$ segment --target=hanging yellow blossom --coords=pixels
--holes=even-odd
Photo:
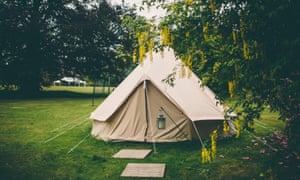
[[[147,32],[138,32],[137,34],[139,49],[139,60],[142,64],[143,62],[143,58],[145,57],[146,53],[146,49],[145,42],[148,37],[148,36]]]
[[[169,34],[168,35],[168,31],[167,27],[163,27],[161,30],[160,35],[161,39],[161,43],[164,45],[166,45],[168,40],[167,39],[167,38]]]
[[[190,55],[188,55],[187,64],[186,62],[188,69],[187,68],[188,73],[187,75],[188,77],[189,78],[190,78],[192,73],[191,68],[192,70],[192,56]]]
[[[186,71],[184,70],[186,70],[184,65],[182,63],[181,68],[181,78],[185,77],[186,75]]]
[[[139,49],[138,48],[139,56],[139,61],[142,63],[147,51],[149,51],[150,60],[154,59],[153,58],[153,54],[152,53],[154,46],[154,38],[152,37],[148,37],[150,36],[148,31],[143,31],[145,32],[137,32],[137,36]]]
[[[202,147],[201,154],[201,161],[202,163],[206,163],[211,161],[210,152],[204,147]]]
[[[226,120],[224,120],[223,123],[223,132],[226,134],[228,134],[230,130],[230,126],[228,124]]]
[[[185,33],[185,37],[188,38],[190,37],[190,32],[188,31]]]
[[[248,128],[252,128],[253,124],[253,122],[252,121],[248,121],[247,126]]]
[[[221,62],[215,62],[213,68],[213,73],[219,72],[218,71],[221,65]]]
[[[182,62],[185,63],[181,65],[181,70],[180,77],[182,78],[187,76],[188,78],[190,77],[192,73],[190,69],[192,68],[192,57],[189,53],[189,55],[185,55],[181,56]]]
[[[133,63],[136,63],[137,58],[136,54],[136,50],[134,50],[132,60],[133,58]]]
[[[233,81],[229,81],[228,84],[228,89],[230,97],[233,97],[234,95],[234,82]]]
[[[249,50],[247,42],[244,40],[243,41],[243,51],[244,57],[246,60],[249,59]]]
[[[145,57],[146,51],[146,47],[143,45],[142,44],[139,48],[140,62],[143,63],[143,58]]]
[[[185,64],[186,62],[187,67],[191,69],[192,67],[192,57],[189,53],[189,55],[187,55],[187,58]]]
[[[237,34],[236,30],[233,29],[232,31],[232,35],[234,44],[237,44]]]
[[[185,0],[185,4],[188,5],[192,4],[194,0]]]
[[[242,17],[241,16],[240,23],[240,28],[241,36],[243,43],[243,54],[245,59],[249,59],[249,49],[248,44],[245,37],[245,29],[246,25]]]
[[[212,160],[216,159],[216,152],[217,148],[216,144],[217,136],[217,130],[215,130],[212,132],[211,139],[211,158]]]
[[[171,7],[171,11],[174,12],[175,12],[176,8],[175,3],[172,3],[170,7]]]
[[[212,12],[214,12],[216,8],[215,5],[215,1],[213,0],[209,0],[210,3],[209,8],[210,8]]]
[[[161,33],[160,33],[162,45],[166,46],[170,46],[172,43],[172,38],[170,34],[170,30],[168,26],[164,26],[161,30]]]
[[[203,30],[202,28],[204,40],[206,42],[208,40],[208,36],[207,32],[208,30],[209,24],[207,21],[204,27],[203,25]]]
[[[155,39],[151,38],[148,43],[148,49],[151,62],[153,59],[153,52],[154,44],[154,40]]]
[[[236,136],[237,138],[240,137],[241,129],[241,120],[239,119],[238,118],[235,122],[236,132]]]

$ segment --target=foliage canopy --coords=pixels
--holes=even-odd
[[[96,4],[92,5],[90,0],[80,1],[62,0],[64,1],[49,1],[33,0],[27,1],[16,0],[12,1],[0,1],[0,32],[1,36],[0,47],[0,84],[5,85],[8,89],[11,85],[15,85],[22,91],[33,94],[39,91],[42,85],[49,84],[51,81],[64,76],[76,76],[76,74],[86,75],[93,80],[110,75],[117,81],[122,77],[123,72],[130,63],[127,56],[119,57],[118,52],[125,46],[129,49],[132,47],[128,41],[128,36],[125,31],[121,28],[121,15],[126,13],[130,15],[134,16],[133,12],[128,8],[123,9],[109,5],[106,1],[100,1]]]
[[[260,112],[266,107],[280,111],[281,119],[285,120],[287,125],[286,130],[290,138],[291,145],[295,145],[299,144],[300,120],[299,114],[300,110],[299,84],[300,74],[299,70],[300,64],[298,52],[300,48],[300,14],[299,10],[300,4],[298,0],[284,1],[271,0],[267,1],[231,0],[216,1],[214,0],[194,0],[176,1],[172,2],[161,0],[148,0],[143,2],[149,5],[156,3],[167,10],[167,14],[161,22],[159,26],[167,26],[169,30],[170,43],[166,46],[171,46],[192,70],[198,74],[205,84],[209,85],[217,94],[219,99],[223,99],[227,97],[238,97],[239,100],[235,107],[241,107],[239,114],[244,120],[244,129],[253,130],[253,120],[260,118]]]

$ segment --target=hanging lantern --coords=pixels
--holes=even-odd
[[[166,119],[163,114],[161,114],[157,116],[157,128],[160,129],[165,129],[166,125]]]

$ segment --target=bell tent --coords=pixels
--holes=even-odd
[[[92,112],[90,117],[93,121],[92,135],[96,138],[106,141],[127,141],[150,142],[173,142],[190,140],[201,137],[203,138],[208,137],[213,130],[219,128],[222,132],[225,112],[225,108],[215,99],[215,95],[207,86],[203,86],[200,79],[192,72],[187,72],[189,71],[175,55],[173,49],[165,49],[162,57],[161,53],[153,53],[151,59],[149,52],[143,63],[139,64],[101,104]],[[163,79],[173,80],[171,83],[166,83]],[[184,70],[188,75],[182,76]],[[169,85],[174,82],[173,86]]]

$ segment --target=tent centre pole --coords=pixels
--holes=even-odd
[[[147,126],[145,134],[146,138],[147,137],[150,120],[149,122],[149,110],[148,112],[149,104],[148,106],[149,101],[147,87],[147,80],[144,80],[144,86],[145,102],[146,118]],[[154,153],[158,153],[157,152],[155,141],[155,138],[153,138],[153,127],[151,123],[151,127],[153,142],[152,140],[153,149]]]

